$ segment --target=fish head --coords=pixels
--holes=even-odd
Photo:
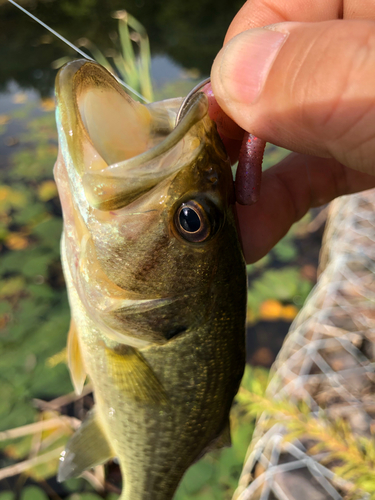
[[[59,73],[56,86],[58,131],[60,150],[55,172],[64,214],[64,241],[67,273],[85,306],[109,334],[137,346],[153,342],[162,343],[206,320],[214,308],[223,307],[223,301],[237,287],[244,296],[244,265],[236,232],[233,208],[235,199],[230,162],[213,123],[207,114],[208,102],[203,92],[197,94],[176,126],[176,116],[182,100],[174,99],[146,105],[133,101],[108,71],[96,63],[79,60],[68,64]]]

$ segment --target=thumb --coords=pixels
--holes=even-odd
[[[214,94],[221,108],[242,128],[262,139],[297,152],[335,159],[346,166],[365,172],[375,174],[375,21],[346,21],[340,20],[315,23],[282,23],[263,28],[252,29],[239,34],[223,47],[213,65],[211,78]]]

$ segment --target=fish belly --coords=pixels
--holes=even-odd
[[[97,414],[106,437],[120,463],[123,479],[123,489],[121,500],[170,500],[187,468],[204,454],[229,426],[228,418],[231,405],[242,377],[245,360],[245,351],[243,329],[244,317],[242,304],[235,305],[232,315],[225,315],[229,303],[225,304],[218,315],[195,331],[187,332],[163,345],[153,345],[140,349],[140,353],[152,369],[165,391],[167,398],[165,402],[157,403],[129,394],[111,377],[105,350],[118,348],[118,344],[106,338],[88,315],[74,287],[68,286],[73,315],[76,322],[85,368],[93,384]]]

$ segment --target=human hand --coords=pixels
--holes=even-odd
[[[228,31],[224,47],[219,53],[212,68],[211,81],[215,97],[223,111],[245,130],[272,143],[295,151],[280,163],[264,172],[259,201],[253,206],[238,206],[238,214],[246,261],[253,262],[265,255],[288,230],[292,224],[298,220],[312,207],[324,204],[338,196],[375,187],[375,3],[370,0],[248,0],[233,21]],[[220,132],[226,136],[225,120]],[[257,27],[273,24],[266,29]]]

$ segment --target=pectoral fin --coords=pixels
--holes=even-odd
[[[68,442],[65,450],[62,454],[60,460],[60,464],[57,478],[59,482],[78,476],[83,473],[86,469],[92,468],[105,462],[114,456],[114,454],[105,436],[95,411],[91,411],[87,416],[83,423]]]
[[[110,349],[106,349],[108,369],[109,374],[113,380],[114,384],[123,392],[124,396],[139,402],[159,404],[165,404],[169,401],[162,385],[151,368],[138,350],[129,346],[123,345],[115,350]]]
[[[68,360],[68,365],[70,372],[71,378],[76,394],[80,395],[82,391],[86,377],[86,371],[84,367],[83,361],[78,340],[78,336],[75,324],[73,318],[70,324],[70,328],[68,334],[67,348]]]

